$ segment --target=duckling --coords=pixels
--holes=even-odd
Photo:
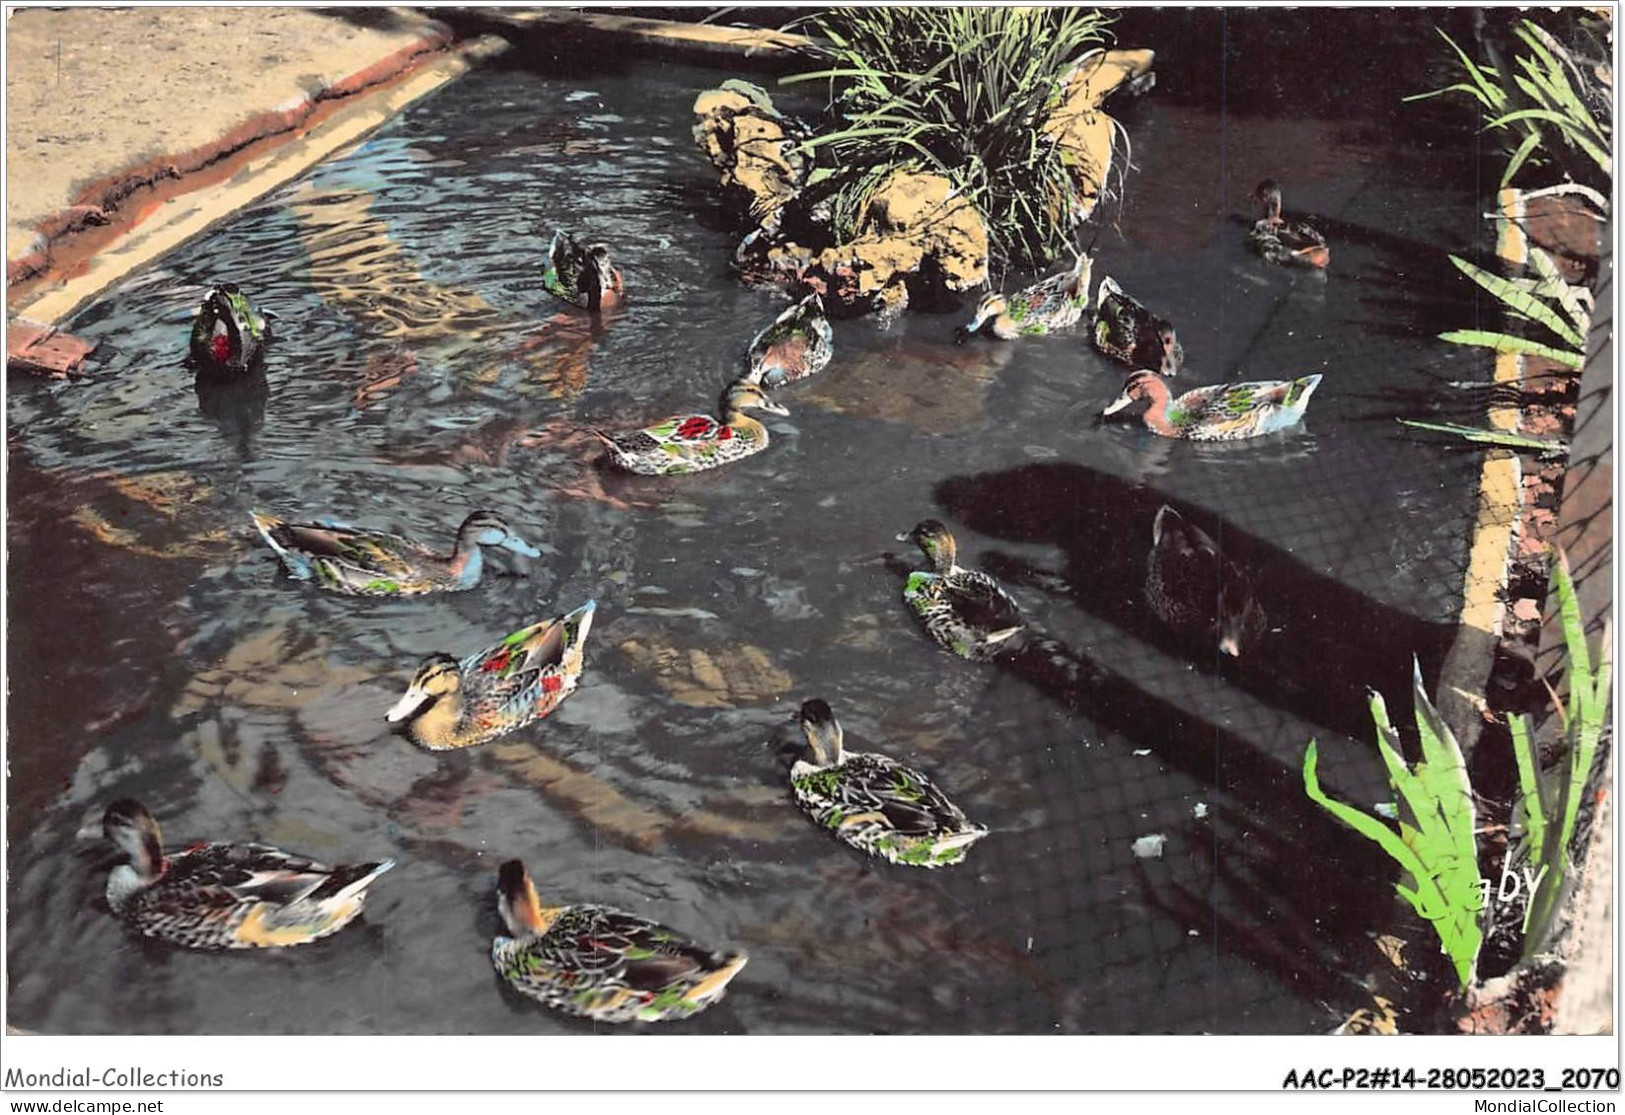
[[[747,371],[740,382],[759,385],[767,390],[775,390],[784,385],[815,374],[827,366],[833,354],[833,333],[820,296],[814,291],[783,312],[754,338],[747,353]]]
[[[729,386],[720,404],[721,422],[707,415],[693,414],[673,416],[644,429],[613,434],[596,429],[587,430],[605,445],[614,464],[627,471],[642,475],[689,474],[711,469],[761,452],[769,443],[768,429],[743,411],[751,409],[782,416],[788,415],[788,409],[769,400],[760,387],[741,380]]]
[[[1142,418],[1147,428],[1160,436],[1193,440],[1220,441],[1250,438],[1289,428],[1300,420],[1323,375],[1315,374],[1290,381],[1264,381],[1218,384],[1194,389],[1174,399],[1162,378],[1146,370],[1131,375],[1119,397],[1105,408],[1101,417],[1113,415],[1142,397],[1151,401]]]
[[[938,520],[928,519],[915,526],[911,531],[897,536],[898,541],[914,541],[932,564],[932,570],[910,573],[902,595],[936,643],[968,660],[987,660],[997,655],[1024,624],[1018,605],[991,576],[981,571],[964,569],[956,564],[956,543],[948,528]]]
[[[1264,216],[1254,224],[1249,236],[1249,243],[1266,261],[1285,266],[1302,266],[1324,269],[1329,265],[1329,250],[1324,235],[1304,221],[1286,221],[1282,216],[1282,197],[1279,185],[1272,179],[1265,179],[1255,190],[1254,197],[1263,206]]]
[[[584,646],[595,611],[595,602],[591,600],[574,612],[518,630],[495,645],[460,661],[444,653],[431,654],[420,663],[405,693],[386,715],[386,721],[405,724],[405,733],[418,745],[434,751],[459,749],[482,744],[552,713],[576,689],[584,664]]]
[[[120,799],[106,808],[100,832],[129,858],[108,875],[107,900],[114,913],[141,934],[196,949],[274,948],[308,943],[336,933],[361,913],[368,888],[394,865],[392,860],[332,867],[262,844],[199,843],[165,855],[159,825],[144,805],[132,799]]]
[[[1265,618],[1249,578],[1239,566],[1225,557],[1211,537],[1168,505],[1161,506],[1153,523],[1153,545],[1149,556],[1144,596],[1153,614],[1176,632],[1211,642],[1223,654],[1238,658],[1265,633]]]
[[[1183,367],[1183,349],[1170,322],[1156,315],[1123,291],[1111,277],[1102,278],[1096,297],[1096,319],[1093,336],[1094,346],[1103,354],[1133,369],[1151,369],[1171,378]]]
[[[194,319],[189,342],[191,358],[199,368],[242,373],[260,362],[271,333],[267,318],[273,315],[259,312],[235,284],[225,283],[213,288],[202,302]]]
[[[396,535],[353,527],[330,520],[294,524],[256,511],[249,512],[257,529],[293,577],[300,580],[314,579],[320,587],[340,594],[368,596],[405,596],[469,590],[479,583],[483,570],[483,546],[497,546],[529,558],[539,557],[541,552],[518,536],[501,516],[488,510],[476,510],[462,522],[452,553],[443,556],[419,543]]]
[[[606,906],[582,904],[543,908],[522,861],[510,859],[498,872],[498,911],[509,935],[495,937],[490,954],[496,971],[518,991],[562,1012],[602,1022],[667,1021],[690,1017],[722,999],[728,984],[748,962],[744,952],[717,953],[649,919]]]
[[[805,736],[810,759],[797,760],[789,774],[796,803],[817,824],[832,831],[840,839],[866,853],[879,856],[893,863],[933,868],[963,862],[968,847],[988,833],[987,827],[969,823],[964,813],[925,775],[880,754],[844,751],[842,729],[825,700],[812,698],[802,705],[797,719]]]
[[[621,272],[612,265],[608,246],[602,243],[582,244],[569,231],[557,230],[549,247],[547,264],[542,276],[542,284],[550,293],[564,301],[596,314],[602,309],[616,305],[624,300],[624,282]]]
[[[985,329],[999,339],[1014,340],[1024,336],[1045,334],[1072,327],[1079,321],[1087,307],[1092,258],[1080,252],[1073,269],[1050,276],[1012,295],[989,292],[982,297],[971,321],[955,331],[956,344]]]

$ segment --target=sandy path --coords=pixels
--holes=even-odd
[[[37,225],[79,202],[86,188],[146,161],[207,146],[258,115],[286,107],[422,40],[437,25],[402,9],[357,9],[350,18],[291,8],[16,9],[10,13],[6,59],[9,124],[6,139],[8,197],[7,258],[14,261],[37,248]]]

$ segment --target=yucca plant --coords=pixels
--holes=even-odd
[[[1568,700],[1566,710],[1553,693],[1553,702],[1563,723],[1566,747],[1553,769],[1543,773],[1527,717],[1509,717],[1521,790],[1520,810],[1525,828],[1516,854],[1537,880],[1526,909],[1524,959],[1531,960],[1545,947],[1553,930],[1560,898],[1566,892],[1571,864],[1569,852],[1581,804],[1592,773],[1607,718],[1611,681],[1611,621],[1605,621],[1595,667],[1585,638],[1580,608],[1565,554],[1559,551],[1551,572],[1552,590],[1556,595],[1568,658]]]
[[[1474,836],[1476,809],[1460,746],[1425,693],[1418,664],[1413,673],[1414,716],[1422,747],[1422,758],[1412,768],[1404,760],[1398,733],[1390,721],[1382,695],[1372,690],[1367,698],[1377,730],[1377,743],[1399,806],[1397,832],[1384,820],[1327,796],[1318,780],[1318,747],[1312,739],[1304,757],[1303,777],[1307,795],[1343,823],[1379,845],[1404,873],[1395,890],[1433,927],[1464,988],[1471,982],[1483,937],[1480,920],[1484,905]]]
[[[1496,53],[1489,65],[1477,63],[1441,29],[1439,33],[1454,51],[1466,79],[1444,88],[1405,98],[1412,101],[1449,93],[1465,93],[1479,102],[1486,129],[1504,136],[1510,157],[1502,176],[1502,187],[1510,185],[1526,166],[1534,168],[1557,162],[1577,183],[1591,177],[1594,185],[1612,185],[1611,140],[1612,96],[1594,72],[1588,73],[1550,32],[1527,18],[1514,27],[1514,36],[1523,48],[1510,65]],[[1600,192],[1589,190],[1592,201],[1606,213],[1607,201]]]
[[[828,66],[783,79],[783,83],[829,82],[831,126],[801,146],[819,161],[808,183],[813,197],[827,205],[837,239],[850,238],[868,195],[893,172],[923,170],[943,174],[980,211],[988,228],[993,253],[1006,267],[1044,264],[1069,252],[1072,230],[1082,216],[1070,154],[1046,132],[1067,79],[1082,57],[1108,40],[1109,17],[1092,8],[878,7],[837,9],[813,18],[813,28],[828,44]]]
[[[1539,247],[1530,244],[1527,257],[1535,275],[1519,278],[1506,278],[1451,254],[1451,263],[1498,300],[1513,320],[1540,326],[1551,333],[1561,344],[1489,330],[1453,330],[1440,334],[1440,339],[1460,344],[1488,347],[1497,351],[1535,355],[1578,369],[1584,364],[1586,336],[1590,328],[1593,295],[1583,287],[1570,285],[1563,279],[1550,255]]]

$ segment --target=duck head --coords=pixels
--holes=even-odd
[[[949,529],[940,520],[928,519],[919,523],[910,531],[897,537],[897,541],[910,541],[916,544],[939,573],[946,573],[956,565],[956,543]]]
[[[1274,179],[1265,179],[1255,188],[1254,197],[1263,208],[1263,220],[1275,225],[1281,221],[1282,199],[1280,187]]]
[[[1218,605],[1217,645],[1222,654],[1235,658],[1241,658],[1248,640],[1261,625],[1262,613],[1249,584],[1243,579],[1230,577],[1221,584]]]
[[[509,933],[516,937],[532,936],[545,932],[548,923],[534,886],[522,861],[515,859],[503,863],[499,868],[497,889],[499,914]]]
[[[1146,398],[1154,401],[1159,398],[1167,399],[1169,392],[1161,377],[1154,373],[1142,370],[1134,373],[1129,377],[1118,397],[1103,409],[1100,416],[1105,417],[1113,415],[1129,406],[1139,399]]]
[[[612,264],[608,247],[603,243],[593,243],[586,248],[582,271],[579,281],[580,288],[586,293],[589,309],[594,312],[600,311],[606,297],[614,298],[619,293],[620,279]]]
[[[798,712],[797,719],[813,757],[813,764],[821,768],[840,765],[843,760],[843,731],[826,701],[816,698],[805,701]]]
[[[227,283],[213,288],[201,304],[192,329],[191,346],[193,357],[204,363],[220,367],[245,368],[258,356],[265,327],[263,319],[235,284]]]
[[[503,517],[494,512],[482,509],[475,511],[466,518],[459,529],[458,549],[462,550],[471,545],[488,546],[498,546],[525,557],[535,558],[540,556],[540,551],[517,535]]]
[[[410,682],[407,691],[386,714],[386,720],[392,723],[407,721],[421,714],[443,698],[456,694],[462,685],[458,661],[450,655],[438,653],[426,657],[421,663]]]
[[[736,381],[726,389],[719,410],[725,419],[731,419],[732,415],[741,414],[747,410],[756,410],[780,416],[788,416],[789,412],[785,407],[772,401],[759,386],[742,381]]]
[[[101,827],[102,835],[126,855],[130,867],[142,882],[150,882],[162,874],[164,863],[159,825],[144,805],[133,799],[126,798],[113,802],[104,813]]]
[[[1007,311],[1007,303],[1003,294],[990,291],[983,295],[970,322],[955,330],[955,341],[962,344],[971,336],[979,332],[991,322],[995,335],[1005,337],[1000,328],[1008,328]]]

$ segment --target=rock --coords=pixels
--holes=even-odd
[[[719,172],[722,186],[747,208],[755,222],[765,221],[800,193],[806,174],[806,162],[796,153],[788,122],[773,106],[766,92],[751,83],[730,79],[719,88],[702,92],[693,104],[697,121],[692,131],[696,143]]]
[[[947,177],[926,173],[896,172],[880,184],[866,200],[852,241],[815,253],[792,242],[767,251],[767,271],[782,282],[800,285],[818,291],[831,311],[877,312],[892,318],[910,303],[910,285],[928,284],[954,294],[988,281],[988,235],[980,214],[967,199],[955,193]]]
[[[1102,51],[1090,55],[1078,64],[1063,84],[1062,103],[1044,128],[1060,145],[1077,181],[1076,203],[1078,220],[1086,219],[1098,202],[1111,169],[1114,133],[1118,125],[1100,109],[1106,97],[1121,87],[1142,82],[1149,74],[1155,53],[1144,49]]]

